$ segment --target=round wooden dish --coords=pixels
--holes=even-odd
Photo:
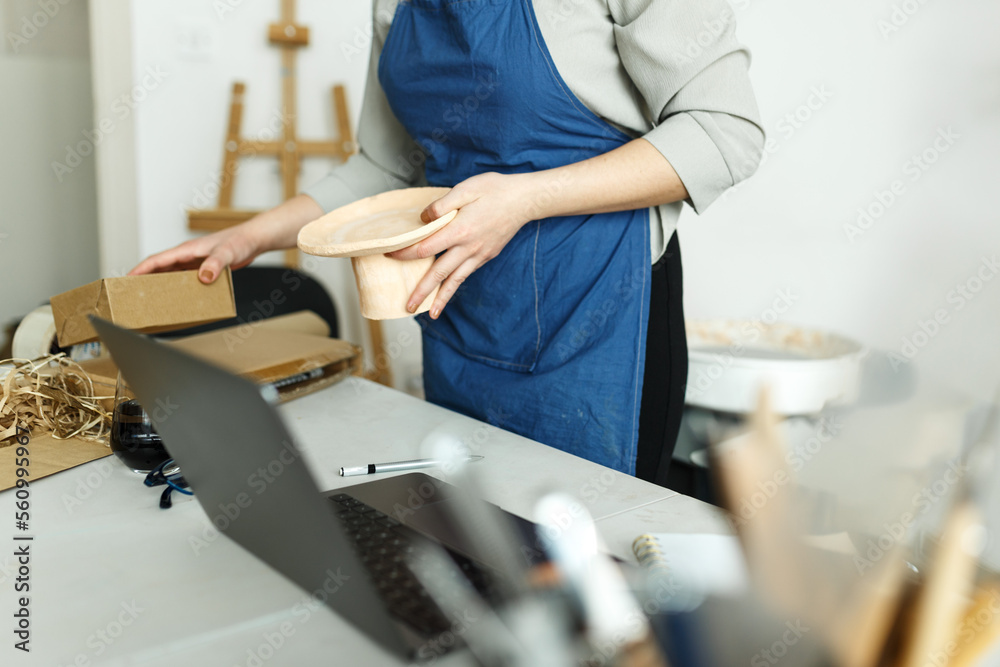
[[[413,245],[441,229],[456,216],[457,211],[453,211],[430,223],[422,223],[420,214],[426,206],[448,193],[450,188],[427,188],[394,190],[361,200],[335,210],[305,226],[298,235],[298,247],[307,254],[329,257],[351,257],[359,292],[362,315],[369,319],[390,319],[406,317],[414,314],[406,311],[406,303],[419,281],[433,265],[434,257],[409,261],[402,261],[386,257],[387,253]],[[437,293],[436,288],[419,307],[417,313],[428,311]]]

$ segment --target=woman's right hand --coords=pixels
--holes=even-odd
[[[242,224],[209,235],[190,240],[170,249],[148,257],[131,270],[128,275],[136,275],[198,268],[200,281],[207,284],[214,282],[227,266],[237,269],[250,264],[262,251],[253,229]]]
[[[303,226],[321,216],[324,210],[308,195],[301,194],[278,206],[236,226],[185,242],[175,247],[148,257],[130,271],[128,275],[136,275],[199,268],[199,279],[205,284],[214,282],[227,266],[236,269],[249,265],[258,255],[268,251],[295,247],[298,233]]]

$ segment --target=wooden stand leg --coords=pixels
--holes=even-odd
[[[348,114],[348,109],[346,95],[346,91],[343,85],[337,85],[333,87],[333,107],[335,111],[335,120],[338,129],[337,140],[337,147],[343,160],[347,160],[349,156],[355,153],[356,149],[354,142]]]
[[[240,142],[240,133],[244,101],[245,84],[241,82],[234,82],[232,92],[229,120],[227,126],[226,142],[224,146],[224,155],[219,193],[219,209],[230,209],[232,204],[238,153]]]
[[[384,353],[385,347],[382,325],[381,321],[366,319],[373,358],[373,369],[365,375],[368,379],[388,387],[393,387],[393,380],[391,366],[392,360]]]

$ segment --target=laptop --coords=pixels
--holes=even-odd
[[[534,525],[491,504],[481,503],[495,521],[509,527],[513,542],[509,549],[483,548],[455,525],[454,503],[468,501],[454,487],[418,472],[371,481],[322,494],[276,410],[264,395],[268,390],[172,347],[92,316],[91,321],[154,424],[206,514],[221,532],[318,599],[377,643],[404,658],[438,657],[425,653],[431,639],[451,624],[406,566],[407,555],[424,540],[443,547],[471,584],[492,604],[502,597],[512,552],[524,555],[523,566],[540,557]]]

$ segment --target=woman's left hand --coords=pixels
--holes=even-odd
[[[443,252],[416,287],[407,304],[408,311],[413,313],[436,287],[440,287],[429,316],[436,319],[460,286],[473,272],[498,255],[516,233],[531,220],[531,174],[505,175],[497,173],[485,173],[465,180],[454,187],[448,194],[429,205],[421,214],[421,219],[427,224],[454,210],[458,210],[457,217],[440,230],[418,243],[387,255],[400,260],[411,260],[432,257]]]

